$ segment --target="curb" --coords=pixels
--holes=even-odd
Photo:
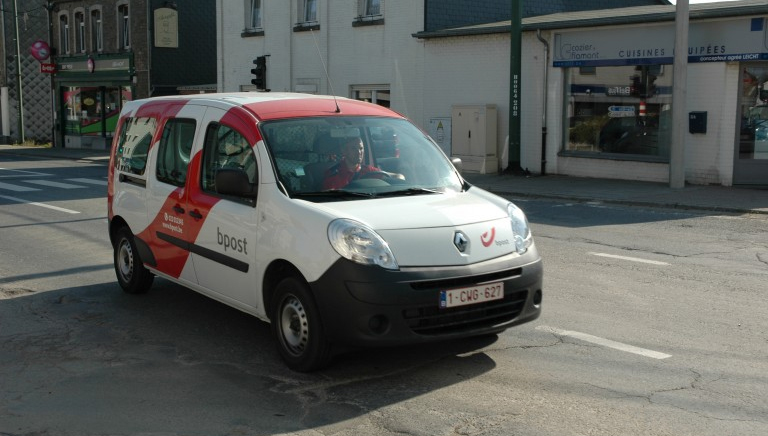
[[[677,203],[667,203],[631,200],[623,200],[588,197],[569,196],[563,195],[541,193],[519,192],[511,191],[490,187],[485,187],[478,184],[472,183],[472,185],[493,193],[497,195],[505,195],[529,198],[549,199],[582,203],[598,203],[638,207],[646,207],[664,209],[687,210],[706,212],[713,212],[737,214],[747,214],[768,215],[768,210],[731,207],[711,206],[705,206]]]

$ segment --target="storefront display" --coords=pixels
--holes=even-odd
[[[115,129],[117,120],[120,110],[125,102],[131,100],[131,87],[67,87],[63,92],[63,98],[64,112],[66,113],[65,134],[84,135],[111,136]]]
[[[57,71],[53,78],[57,86],[57,134],[55,142],[69,148],[106,148],[111,141],[116,127],[117,118],[125,102],[132,100],[134,96],[132,81],[133,69],[131,55],[102,55],[98,56],[82,56],[57,60]]]
[[[671,129],[671,65],[605,66],[589,68],[568,68],[566,92],[568,121],[564,151],[586,155],[599,154],[635,155],[653,160],[669,158],[669,145]]]

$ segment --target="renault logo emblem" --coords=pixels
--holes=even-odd
[[[453,240],[454,244],[461,253],[465,252],[467,248],[469,243],[468,239],[464,233],[460,231],[456,231]]]

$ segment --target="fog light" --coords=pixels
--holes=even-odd
[[[383,315],[375,315],[369,319],[369,329],[374,333],[379,335],[384,333],[388,330],[389,326],[389,321],[387,317]]]
[[[543,295],[541,290],[538,290],[534,293],[533,300],[534,305],[538,307],[540,305],[542,301]]]

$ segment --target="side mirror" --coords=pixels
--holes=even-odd
[[[462,161],[461,159],[457,157],[450,158],[453,165],[459,173],[462,173],[463,171],[463,166]]]
[[[219,194],[250,198],[256,198],[257,194],[256,186],[250,183],[247,173],[243,169],[221,168],[216,172],[215,181],[216,190]]]

